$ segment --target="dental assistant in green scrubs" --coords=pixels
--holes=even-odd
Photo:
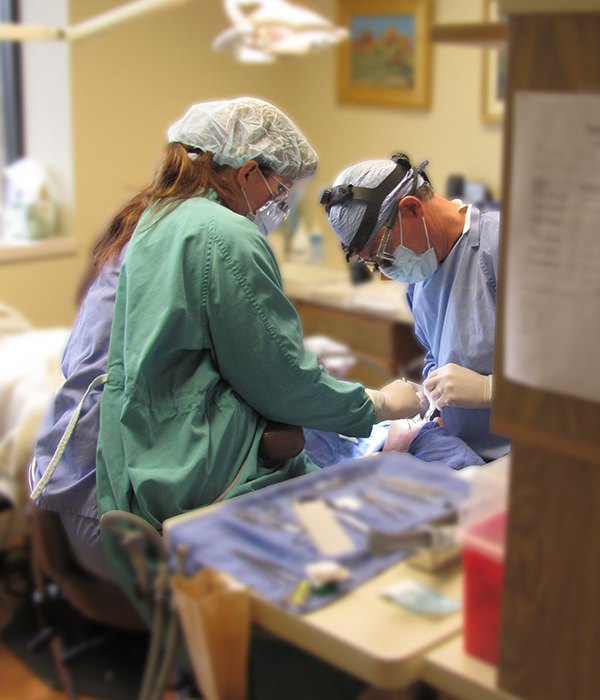
[[[123,254],[118,280],[107,365],[108,378],[102,390],[97,457],[98,512],[121,509],[137,514],[159,529],[166,518],[317,469],[304,453],[274,465],[265,463],[257,453],[267,420],[342,433],[349,436],[366,436],[377,421],[416,415],[420,409],[418,396],[408,383],[398,380],[377,391],[335,379],[320,366],[315,355],[304,348],[302,328],[297,313],[284,293],[277,263],[265,236],[285,218],[295,183],[314,174],[318,156],[292,121],[275,106],[252,97],[196,104],[168,130],[167,154],[154,180],[164,194],[141,193],[132,219],[125,210],[99,246],[100,260]]]

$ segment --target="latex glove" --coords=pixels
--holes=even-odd
[[[423,384],[424,390],[430,401],[439,409],[447,406],[465,408],[489,408],[491,404],[492,392],[492,375],[483,375],[453,363],[449,363],[431,372]]]
[[[430,402],[428,397],[426,394],[422,385],[411,381],[407,381],[414,389],[417,393],[420,403],[419,417],[424,417],[425,415],[430,408]]]
[[[366,389],[367,393],[374,404],[377,421],[392,420],[403,418],[411,418],[417,415],[420,409],[420,401],[417,393],[411,383],[401,379],[398,379],[386,385],[380,390]]]
[[[327,336],[318,335],[314,336],[309,336],[304,338],[304,347],[316,354],[320,364],[332,375],[337,378],[342,378],[346,376],[350,368],[356,363],[356,359],[352,356],[350,348],[346,345],[333,340]]]

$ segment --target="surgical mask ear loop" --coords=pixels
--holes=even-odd
[[[428,250],[432,248],[432,247],[428,233],[427,223],[426,225],[425,217],[423,215],[422,221],[424,228],[425,233],[428,246]],[[400,245],[403,245],[403,236],[402,215],[400,211],[399,216],[400,231],[401,235]]]
[[[403,246],[403,232],[402,217],[401,210],[399,210],[399,219],[400,231],[401,237],[400,235],[401,240],[400,241],[400,245]]]
[[[429,237],[428,233],[428,229],[426,223],[424,215],[422,218],[422,222],[423,224],[426,237],[428,245],[428,249],[430,249],[432,248]]]
[[[244,187],[242,187],[242,192],[246,202],[249,212],[250,216],[254,217],[255,215],[251,207]],[[269,185],[268,181],[262,172],[259,167],[259,172],[272,198],[274,194]]]
[[[246,202],[248,208],[248,212],[251,217],[254,217],[255,215],[250,205],[249,200],[246,193],[245,188],[240,188],[242,189],[242,193]]]
[[[267,179],[264,175],[260,169],[259,172],[268,190],[271,195],[270,200],[272,200],[279,196],[280,192],[280,189],[278,189],[277,193],[274,193],[269,184]],[[279,186],[279,188],[283,188],[286,192],[286,196],[290,192],[292,188],[286,185],[277,178],[279,177],[274,174],[275,179]]]
[[[275,196],[269,185],[268,180],[267,180],[262,172],[263,171],[259,169],[259,172],[268,190],[271,195],[271,198]]]

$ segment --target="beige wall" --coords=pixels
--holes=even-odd
[[[361,159],[389,157],[395,150],[408,153],[412,161],[431,160],[428,172],[435,186],[443,192],[448,174],[459,173],[483,182],[491,188],[495,196],[499,195],[501,167],[501,125],[483,125],[480,115],[482,49],[438,44],[433,49],[432,109],[428,111],[401,110],[396,108],[355,106],[337,103],[335,90],[336,58],[334,51],[298,60],[296,91],[291,106],[291,113],[301,121],[320,155],[321,167],[309,196],[305,201],[311,205],[311,217],[318,220],[324,231],[328,225],[315,205],[319,192],[343,167]],[[483,0],[437,0],[434,4],[436,22],[457,22],[480,21],[483,16]],[[344,264],[337,240],[331,235],[326,238],[328,264]],[[330,17],[335,17],[336,0],[304,0],[304,5],[319,8]]]
[[[17,306],[38,325],[71,324],[74,312],[73,297],[93,241],[116,208],[149,178],[160,155],[166,128],[189,104],[199,100],[250,94],[278,103],[301,126],[321,156],[321,168],[308,193],[303,209],[311,220],[325,228],[316,200],[317,194],[341,168],[357,159],[387,156],[395,150],[405,150],[415,160],[429,158],[433,183],[443,190],[447,174],[458,172],[487,183],[498,195],[500,176],[501,127],[485,125],[480,120],[481,49],[436,45],[433,54],[433,98],[431,111],[408,111],[385,107],[362,107],[337,104],[335,93],[335,51],[329,51],[272,65],[251,67],[237,64],[229,54],[213,54],[210,41],[228,25],[219,0],[196,0],[171,11],[149,16],[72,46],[69,50],[72,144],[65,144],[62,154],[72,152],[74,193],[72,203],[66,202],[67,220],[81,244],[76,255],[44,260],[0,264],[0,299]],[[436,14],[438,21],[465,21],[481,19],[483,1],[476,0],[437,0]],[[122,3],[99,0],[70,0],[71,21],[79,21]],[[41,109],[36,108],[35,143],[65,139],[56,127],[49,129]],[[330,233],[326,237],[327,265],[343,264],[336,240]],[[303,0],[303,4],[334,18],[335,0]],[[61,114],[66,100],[59,89],[55,105],[49,97],[45,108],[49,114]],[[38,59],[53,47],[38,45]],[[46,75],[46,84],[62,77]],[[63,175],[64,186],[71,187],[67,174]],[[26,0],[34,5],[44,0]]]

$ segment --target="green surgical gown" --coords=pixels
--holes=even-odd
[[[258,456],[258,447],[267,419],[356,436],[367,436],[375,419],[372,403],[361,385],[335,380],[318,365],[315,355],[304,349],[299,316],[283,292],[279,269],[269,246],[254,224],[207,197],[195,197],[169,209],[144,214],[128,246],[119,278],[108,359],[108,380],[102,395],[97,461],[97,488],[100,513],[115,509],[136,513],[158,528],[168,518],[216,501],[228,489],[227,498],[316,469],[304,453],[272,470]]]

